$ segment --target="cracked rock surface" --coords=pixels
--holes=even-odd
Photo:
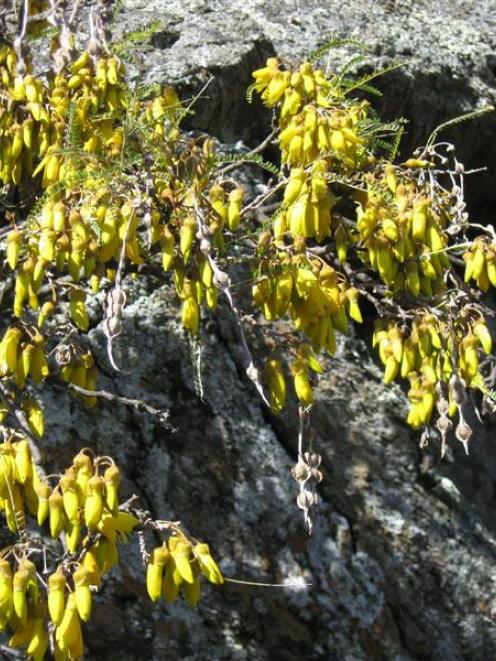
[[[496,102],[496,0],[472,2],[453,0],[350,0],[192,0],[188,2],[156,0],[122,0],[120,12],[116,16],[116,34],[123,34],[156,20],[162,21],[158,33],[135,52],[136,66],[130,72],[140,82],[165,81],[175,83],[185,96],[203,91],[203,97],[195,105],[197,116],[191,120],[193,125],[214,134],[227,143],[241,139],[251,142],[263,135],[269,121],[261,122],[259,105],[250,106],[243,101],[252,70],[274,53],[288,61],[299,61],[331,38],[355,40],[365,49],[365,59],[358,67],[361,73],[402,61],[404,66],[374,82],[384,94],[375,104],[385,118],[405,117],[409,121],[401,152],[407,159],[412,149],[424,143],[435,126],[461,114]],[[495,209],[496,171],[493,165],[496,160],[496,114],[448,130],[441,136],[459,144],[461,158],[469,168],[489,167],[489,172],[473,177],[469,184],[470,205],[476,213],[486,215]],[[350,59],[357,49],[352,45],[330,50],[329,63],[334,71]]]
[[[380,373],[359,337],[346,338],[322,381],[319,400],[313,416],[317,447],[324,457],[324,477],[320,490],[321,504],[312,537],[308,538],[294,503],[297,489],[289,471],[295,461],[296,411],[292,409],[279,418],[270,417],[243,373],[236,333],[225,305],[206,323],[200,367],[203,402],[199,397],[197,354],[178,325],[176,304],[169,288],[140,283],[129,287],[123,335],[116,344],[115,359],[130,374],[102,376],[101,387],[169,409],[174,432],[155,425],[148,415],[114,404],[87,411],[65,390],[44,391],[47,414],[50,461],[64,464],[83,444],[112,455],[124,471],[123,498],[136,492],[157,518],[180,519],[198,538],[208,540],[227,577],[250,581],[288,584],[288,587],[257,587],[228,583],[221,589],[207,587],[195,612],[179,601],[173,607],[153,607],[144,593],[143,569],[136,544],[124,548],[121,567],[104,584],[87,630],[88,658],[95,659],[289,659],[489,659],[496,650],[495,605],[496,587],[491,578],[496,552],[491,490],[475,505],[467,496],[471,479],[492,482],[490,428],[479,429],[470,459],[457,452],[438,466],[438,447],[430,453],[418,449],[418,436],[404,427],[405,399],[399,388],[383,386]],[[90,343],[103,372],[108,370],[100,324],[90,331]],[[456,471],[464,463],[462,476]]]

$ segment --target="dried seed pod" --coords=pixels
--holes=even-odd
[[[305,462],[300,460],[291,470],[292,475],[297,482],[301,482],[303,483],[310,479],[311,475],[311,470],[309,466]]]
[[[468,443],[470,439],[473,434],[473,430],[470,426],[465,420],[461,419],[457,426],[455,430],[455,435],[458,440],[463,444],[465,451],[468,455]]]
[[[307,489],[303,489],[297,496],[297,505],[300,509],[305,510],[309,509],[318,502],[317,495]]]
[[[449,383],[449,387],[450,395],[452,399],[458,407],[462,406],[466,403],[467,399],[466,390],[466,385],[463,379],[454,374],[450,379]]]

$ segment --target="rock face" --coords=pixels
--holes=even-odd
[[[381,374],[358,337],[343,341],[321,386],[321,395],[313,416],[317,447],[324,457],[324,479],[320,490],[321,504],[312,538],[308,538],[294,503],[296,486],[288,470],[295,461],[296,411],[290,410],[282,419],[269,416],[244,375],[238,340],[225,305],[206,323],[199,373],[197,355],[178,325],[175,301],[168,288],[141,284],[129,288],[123,336],[116,346],[116,362],[129,373],[119,377],[103,375],[100,386],[126,396],[141,397],[158,408],[169,408],[174,433],[153,423],[147,415],[116,405],[86,411],[64,390],[44,392],[48,420],[49,458],[60,465],[85,444],[113,456],[124,472],[123,496],[137,493],[157,518],[180,519],[192,533],[211,544],[226,576],[249,581],[289,585],[266,587],[227,583],[222,589],[207,588],[196,612],[179,602],[170,608],[153,608],[144,593],[141,559],[135,544],[125,548],[121,568],[109,578],[96,601],[95,616],[87,627],[88,659],[274,659],[487,659],[496,651],[495,609],[496,587],[490,580],[496,549],[493,512],[494,456],[487,429],[476,436],[473,456],[436,466],[438,447],[431,454],[418,448],[418,437],[404,426],[405,401],[400,389],[381,384]],[[107,365],[101,326],[90,331],[91,346],[104,373]],[[462,476],[452,467],[462,464]],[[468,497],[476,492],[476,506]]]
[[[496,3],[492,0],[471,3],[447,0],[432,3],[425,0],[366,0],[337,2],[333,0],[237,0],[225,1],[194,0],[190,2],[155,0],[123,0],[116,21],[117,32],[122,34],[159,18],[163,25],[150,43],[136,53],[135,76],[141,81],[166,81],[175,83],[185,93],[195,94],[203,90],[204,99],[195,105],[198,114],[191,123],[229,143],[241,139],[251,143],[265,134],[269,122],[261,123],[259,108],[242,103],[251,71],[273,53],[290,61],[301,60],[331,38],[355,40],[365,49],[365,61],[358,66],[362,72],[389,65],[394,61],[405,62],[403,67],[375,81],[384,94],[377,106],[383,116],[393,119],[402,116],[410,120],[401,151],[407,158],[411,149],[423,144],[436,126],[461,114],[496,102]],[[496,113],[442,134],[442,138],[454,140],[461,147],[460,156],[470,168],[488,167],[491,171],[468,182],[471,206],[478,213],[494,211],[496,172],[493,165],[496,159]],[[358,48],[352,45],[330,50],[329,63],[333,71],[348,61]]]
[[[398,387],[385,387],[362,338],[354,336],[342,342],[321,383],[319,401],[312,415],[316,446],[324,458],[324,479],[319,488],[321,503],[312,537],[308,538],[294,501],[298,489],[288,470],[295,463],[297,430],[295,409],[276,419],[267,412],[245,375],[238,335],[225,305],[203,327],[201,354],[178,327],[176,302],[168,287],[144,281],[129,287],[123,334],[116,344],[116,359],[125,371],[117,375],[108,365],[97,300],[90,342],[102,371],[101,387],[169,410],[174,432],[159,425],[146,415],[116,404],[103,404],[89,412],[63,390],[42,391],[48,412],[46,453],[54,464],[63,465],[84,445],[114,456],[124,472],[123,495],[138,494],[156,517],[181,520],[194,535],[208,542],[228,578],[278,585],[266,587],[227,582],[222,589],[208,588],[195,612],[179,602],[170,608],[153,607],[144,593],[144,572],[136,545],[124,549],[122,566],[104,585],[85,635],[89,659],[113,660],[302,659],[485,660],[496,656],[496,585],[492,579],[496,552],[496,516],[494,512],[496,457],[490,424],[478,428],[468,459],[455,444],[441,463],[438,446],[420,450],[419,437],[404,425],[405,399]],[[198,92],[212,76],[191,124],[228,142],[253,142],[263,136],[270,119],[260,120],[260,109],[243,103],[250,72],[273,53],[295,60],[318,46],[330,35],[360,39],[369,47],[369,62],[387,64],[393,58],[408,59],[409,65],[381,81],[381,111],[392,118],[403,114],[411,120],[407,147],[423,141],[435,125],[457,114],[495,100],[496,7],[489,1],[477,3],[394,0],[348,2],[232,0],[178,2],[159,0],[122,0],[116,18],[116,32],[126,33],[158,18],[164,23],[148,44],[136,48],[131,74],[142,82],[173,82],[186,94]],[[488,117],[460,128],[456,136],[466,161],[473,166],[492,165],[496,159],[495,119]],[[480,214],[494,208],[495,170],[473,181],[471,205]],[[332,52],[332,67],[348,59],[344,47]]]

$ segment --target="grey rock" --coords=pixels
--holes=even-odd
[[[461,114],[496,102],[496,3],[492,0],[468,3],[463,0],[442,0],[434,4],[423,0],[363,0],[359,2],[319,0],[249,0],[180,2],[157,0],[123,0],[116,18],[117,35],[159,19],[163,26],[151,42],[135,52],[134,76],[141,81],[162,81],[176,84],[184,95],[197,94],[214,77],[195,106],[197,114],[191,121],[192,126],[207,130],[228,143],[240,138],[252,144],[264,135],[269,124],[269,117],[261,121],[260,105],[250,106],[243,102],[251,71],[262,64],[268,56],[275,54],[292,63],[306,57],[332,38],[355,40],[366,49],[366,59],[358,67],[362,73],[400,60],[405,66],[375,81],[383,95],[376,107],[386,119],[405,117],[409,122],[401,153],[407,158],[413,148],[423,144],[436,126]],[[488,215],[495,208],[496,172],[493,165],[496,160],[496,114],[446,130],[442,137],[460,145],[461,158],[469,168],[487,167],[489,172],[469,178],[468,191],[471,207],[476,214]],[[328,62],[332,70],[339,68],[357,51],[352,45],[331,49]]]
[[[128,286],[123,335],[115,344],[115,357],[125,374],[110,372],[99,325],[90,332],[90,342],[102,370],[101,387],[169,409],[174,432],[153,423],[148,416],[117,404],[102,404],[89,412],[62,389],[43,390],[48,419],[46,454],[52,464],[63,465],[83,444],[114,456],[124,472],[123,498],[136,492],[155,517],[178,519],[198,538],[208,540],[227,577],[279,586],[267,587],[229,583],[219,590],[208,586],[196,612],[179,602],[171,607],[153,607],[144,593],[144,569],[136,544],[124,548],[120,569],[112,574],[96,600],[95,615],[85,628],[89,659],[161,659],[167,657],[187,659],[370,659],[486,659],[496,651],[496,630],[493,623],[496,586],[490,579],[496,553],[494,521],[484,512],[491,509],[491,501],[472,506],[463,479],[442,465],[423,475],[417,435],[404,426],[405,400],[400,388],[383,386],[380,371],[371,359],[359,336],[342,341],[321,382],[319,400],[312,418],[316,447],[324,458],[324,480],[320,486],[321,503],[312,537],[308,538],[295,503],[296,485],[288,471],[295,461],[296,413],[293,405],[286,415],[275,418],[267,412],[243,373],[235,329],[224,304],[210,320],[202,338],[201,373],[197,373],[195,353],[179,325],[173,296],[167,285],[157,289],[142,281]],[[482,459],[489,446],[488,433],[481,431],[472,445]],[[474,479],[481,469],[475,460],[457,457]],[[203,401],[198,398],[198,378],[202,381]],[[149,550],[157,541],[150,537],[146,539]],[[489,480],[495,475],[486,467]]]

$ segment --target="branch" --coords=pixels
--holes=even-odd
[[[16,658],[17,659],[21,659],[25,658],[24,652],[21,650],[14,649],[5,645],[0,645],[0,652],[8,657]]]
[[[46,473],[42,465],[42,456],[36,439],[31,431],[25,414],[14,401],[9,391],[2,382],[0,384],[0,388],[3,398],[9,405],[11,409],[10,413],[16,420],[20,429],[28,442],[31,457],[37,468],[39,474],[44,480],[46,477]]]
[[[227,173],[244,165],[243,161],[248,159],[253,156],[262,152],[270,143],[277,133],[278,132],[274,129],[258,146],[248,152],[240,154],[240,160],[234,163],[230,164],[219,170],[219,176],[223,177]]]
[[[169,430],[173,432],[177,430],[167,421],[169,417],[169,411],[158,409],[148,404],[144,401],[139,399],[134,399],[115,394],[105,390],[100,390],[96,391],[83,388],[72,383],[68,383],[68,387],[85,396],[101,398],[110,401],[115,401],[125,405],[130,406],[138,410],[144,410],[156,419],[162,425]]]

